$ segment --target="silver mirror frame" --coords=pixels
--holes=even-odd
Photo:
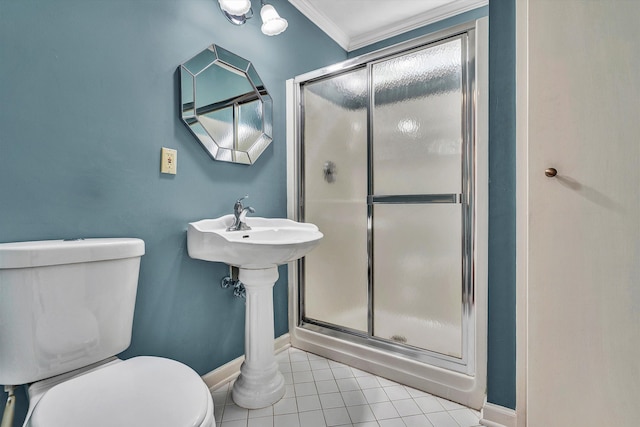
[[[272,141],[272,100],[263,83],[250,61],[242,58],[216,45],[212,44],[179,67],[180,75],[180,111],[182,120],[213,160],[252,165]],[[198,87],[220,87],[221,92],[227,92],[230,86],[226,81],[211,81],[211,67],[218,67],[224,72],[228,72],[230,77],[236,80],[240,77],[244,77],[250,88],[241,90],[207,105],[203,105],[204,93],[198,94]],[[229,119],[224,127],[224,121],[217,120],[216,124],[218,128],[227,127],[221,131],[211,127],[211,115],[225,111]],[[242,122],[245,115],[243,111],[253,109],[253,120]],[[222,133],[229,137],[221,138]]]

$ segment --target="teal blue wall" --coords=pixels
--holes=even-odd
[[[489,29],[489,205],[489,264],[488,377],[487,398],[489,402],[515,410],[516,400],[516,195],[516,105],[515,88],[516,80],[515,67],[516,55],[515,0],[500,0],[489,3],[490,24]]]
[[[0,242],[86,237],[130,236],[144,239],[147,251],[142,260],[132,342],[123,358],[144,354],[164,356],[183,361],[202,375],[244,353],[244,303],[218,285],[227,272],[227,266],[190,259],[186,251],[186,225],[191,221],[228,214],[239,195],[250,194],[249,204],[257,210],[256,215],[269,217],[286,216],[285,79],[346,59],[346,52],[284,0],[271,2],[290,23],[287,32],[273,38],[261,34],[259,17],[240,27],[233,26],[221,15],[216,0],[0,0]],[[274,100],[274,141],[252,167],[212,161],[179,119],[177,67],[213,42],[253,62]],[[286,268],[282,268],[274,290],[276,336],[288,331]],[[162,146],[178,149],[177,176],[160,175],[160,150]],[[24,395],[20,392],[19,413],[24,410]],[[259,13],[260,1],[253,0],[254,10]]]
[[[490,20],[489,29],[489,273],[488,359],[487,398],[489,402],[515,410],[516,392],[516,373],[515,260],[515,49],[515,0],[490,1],[489,7],[483,7],[389,39],[350,53],[348,57],[354,57],[488,15]]]

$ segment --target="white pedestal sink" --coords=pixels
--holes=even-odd
[[[278,278],[277,266],[300,258],[314,248],[323,236],[315,225],[283,219],[274,219],[255,217],[247,217],[245,222],[252,230],[226,231],[234,221],[234,215],[227,215],[216,219],[207,219],[188,224],[187,237],[188,253],[191,258],[224,263],[239,267],[239,280],[244,284],[246,292],[245,339],[245,360],[241,367],[241,373],[234,385],[232,395],[235,403],[243,408],[256,409],[269,406],[281,399],[285,392],[284,379],[278,368],[274,354],[273,295],[273,287]]]

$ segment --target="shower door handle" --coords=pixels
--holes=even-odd
[[[370,195],[366,198],[369,205],[376,204],[415,204],[438,203],[440,204],[445,203],[462,203],[462,194],[417,194],[415,195]]]

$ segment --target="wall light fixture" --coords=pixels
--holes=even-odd
[[[253,17],[253,13],[250,0],[218,0],[220,8],[226,18],[234,25],[241,25],[245,24],[247,20]],[[260,14],[263,23],[261,27],[263,34],[270,36],[277,35],[285,31],[288,25],[287,20],[281,17],[272,5],[268,4],[261,0],[261,10]]]
[[[263,24],[261,27],[261,31],[266,35],[270,36],[277,35],[285,31],[288,25],[287,20],[279,16],[279,15],[273,6],[269,4],[262,2],[262,6],[260,14]]]

